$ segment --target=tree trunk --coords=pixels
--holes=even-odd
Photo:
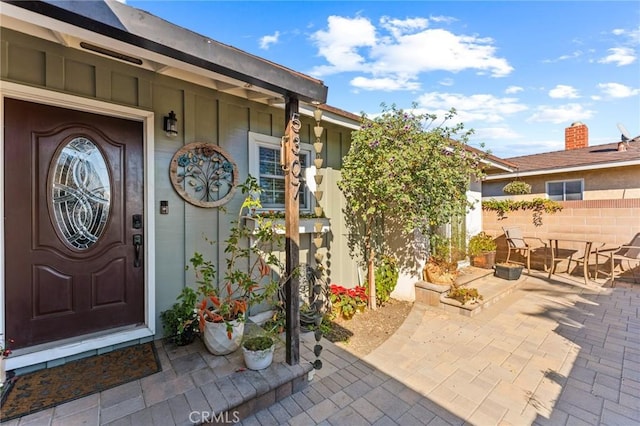
[[[367,263],[367,278],[369,293],[369,305],[370,309],[375,310],[377,309],[376,302],[376,288],[375,281],[374,264],[375,254],[373,249],[371,246],[371,231],[369,226],[367,233],[367,244],[366,242],[367,252],[369,257]]]
[[[377,309],[376,302],[376,290],[374,268],[374,261],[373,250],[371,253],[368,263],[368,271],[369,295],[369,301],[370,309],[375,310]]]

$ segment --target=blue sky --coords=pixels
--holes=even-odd
[[[617,123],[622,123],[632,137],[640,135],[640,8],[638,1],[538,1],[534,2],[390,1],[127,1],[128,4],[218,41],[320,79],[329,87],[327,104],[358,114],[374,115],[380,112],[382,103],[408,109],[416,102],[420,111],[443,115],[451,106],[458,110],[457,120],[475,131],[469,143],[504,158],[564,149],[564,129],[576,120],[588,125],[590,146],[621,140]]]

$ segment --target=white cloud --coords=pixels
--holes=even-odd
[[[272,35],[266,35],[260,38],[259,44],[261,49],[267,50],[271,44],[273,44],[277,43],[279,39],[280,33],[281,32],[277,31]]]
[[[347,71],[364,71],[368,68],[365,57],[358,51],[362,48],[375,46],[376,42],[375,28],[368,19],[359,17],[350,19],[338,16],[328,16],[328,30],[320,30],[314,33],[311,38],[318,49],[318,53],[328,61],[330,65],[317,67],[311,73],[319,76]]]
[[[360,76],[351,80],[351,85],[359,89],[368,90],[394,91],[401,90],[418,90],[420,87],[420,83],[416,81],[405,80],[397,78],[368,78]]]
[[[557,124],[589,119],[594,116],[594,111],[586,109],[584,105],[573,103],[560,106],[552,106],[542,105],[537,107],[535,113],[526,120],[530,122],[549,122],[555,124]]]
[[[640,26],[633,29],[627,29],[617,28],[611,31],[612,34],[618,36],[628,39],[630,45],[636,45],[640,44]]]
[[[392,34],[394,38],[398,38],[407,33],[411,33],[415,31],[424,29],[428,27],[428,20],[424,18],[410,18],[403,20],[390,18],[385,16],[380,19],[380,23],[381,27],[387,30]]]
[[[437,23],[452,23],[456,21],[457,21],[457,19],[453,17],[438,15],[440,16],[431,16],[429,17],[429,21]]]
[[[456,34],[444,29],[428,28],[429,22],[438,22],[433,18],[419,18],[397,19],[386,17],[382,18],[377,28],[369,19],[362,17],[351,18],[338,16],[329,16],[327,28],[313,33],[311,38],[318,50],[318,54],[326,60],[328,64],[315,67],[309,73],[318,77],[341,72],[357,72],[369,74],[373,80],[389,78],[405,81],[415,80],[422,73],[433,71],[443,71],[456,72],[471,70],[489,74],[494,77],[502,77],[511,73],[513,69],[506,59],[498,56],[493,39]]]
[[[456,108],[457,113],[456,119],[466,124],[471,122],[494,123],[503,121],[505,117],[513,114],[527,110],[527,106],[520,103],[517,98],[501,98],[488,94],[477,94],[469,96],[455,93],[446,93],[430,92],[420,96],[417,101],[419,107],[430,113],[434,113],[441,117],[451,108]]]
[[[524,89],[522,87],[518,86],[510,86],[505,89],[505,94],[514,94],[520,92],[522,92]]]
[[[551,98],[558,99],[572,99],[579,98],[578,91],[574,87],[566,85],[561,85],[559,84],[548,92],[548,94]]]
[[[597,61],[600,63],[605,63],[603,64],[613,63],[619,66],[623,66],[631,64],[637,59],[635,50],[631,48],[625,47],[616,47],[608,49],[609,55]]]
[[[625,85],[617,83],[602,83],[597,86],[603,93],[607,98],[625,98],[638,95],[640,94],[640,88],[635,89]]]
[[[454,81],[452,78],[445,78],[440,81],[437,83],[443,86],[453,86],[455,82]]]
[[[583,55],[583,53],[580,49],[569,54],[562,55],[554,59],[546,59],[541,62],[546,63],[551,63],[563,61],[571,59],[575,59]]]
[[[371,56],[374,61],[372,65],[374,72],[417,74],[423,72],[440,70],[454,72],[454,73],[469,69],[474,69],[491,73],[495,77],[502,77],[508,75],[513,69],[506,60],[495,56],[496,49],[491,44],[490,39],[481,39],[469,36],[459,36],[443,29],[428,29],[415,34],[404,35],[390,42],[378,44],[372,48]],[[420,52],[419,56],[415,52]]]

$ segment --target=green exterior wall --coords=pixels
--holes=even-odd
[[[231,154],[239,169],[239,181],[243,183],[248,173],[248,131],[279,137],[284,133],[284,110],[253,102],[181,80],[165,76],[121,62],[63,46],[2,27],[1,34],[0,78],[4,80],[155,112],[155,138],[154,142],[155,192],[155,229],[146,232],[155,232],[156,292],[157,336],[162,333],[159,313],[171,306],[182,287],[193,279],[184,267],[195,251],[203,252],[222,268],[224,264],[224,247],[206,242],[202,235],[213,241],[223,241],[229,233],[230,223],[234,218],[242,201],[240,191],[224,206],[228,214],[217,208],[200,208],[186,202],[174,191],[169,178],[169,165],[172,157],[183,145],[197,141],[217,144]],[[327,280],[349,286],[358,284],[356,266],[350,259],[345,237],[346,232],[341,212],[344,200],[336,185],[339,178],[342,158],[349,148],[351,129],[324,122],[323,183],[319,186],[325,193],[321,203],[331,223],[331,230],[325,237],[323,251],[331,250],[325,257]],[[162,130],[162,118],[172,109],[178,116],[179,135],[175,138],[168,138]],[[312,234],[301,234],[301,261],[314,265]],[[309,117],[302,117],[301,142],[312,143],[314,120]],[[160,200],[169,202],[169,215],[159,215]]]

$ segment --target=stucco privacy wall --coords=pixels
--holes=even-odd
[[[229,152],[239,169],[240,183],[246,179],[249,170],[248,149],[248,131],[279,137],[284,133],[284,110],[246,100],[177,79],[161,75],[116,61],[69,48],[7,29],[1,28],[2,61],[0,75],[3,80],[71,94],[82,97],[153,111],[155,115],[154,165],[155,171],[154,187],[156,204],[152,213],[155,217],[156,228],[145,232],[156,232],[156,246],[150,249],[155,252],[156,324],[160,324],[159,313],[170,306],[181,289],[192,277],[183,269],[195,251],[199,251],[209,258],[217,260],[219,270],[224,268],[224,246],[209,243],[203,237],[220,243],[226,238],[242,200],[240,191],[225,205],[226,213],[219,209],[199,208],[183,201],[174,190],[169,179],[169,164],[174,153],[185,144],[198,141],[218,144]],[[326,192],[321,204],[331,222],[331,230],[325,237],[323,250],[331,250],[327,257],[329,282],[354,283],[357,278],[356,265],[350,258],[345,239],[346,232],[341,212],[344,201],[336,186],[342,157],[349,148],[351,130],[332,123],[323,122],[325,143],[322,154],[325,179],[319,188]],[[163,117],[173,109],[178,115],[179,134],[177,138],[168,138],[161,130]],[[313,263],[311,234],[301,234],[301,262]],[[311,143],[313,120],[309,117],[302,117],[301,142]],[[159,201],[169,202],[169,215],[159,215]]]
[[[502,227],[509,227],[516,226],[521,227],[525,236],[541,238],[545,241],[549,238],[570,239],[588,239],[605,243],[609,246],[627,244],[636,233],[640,232],[640,199],[631,199],[627,200],[600,200],[559,202],[563,207],[562,211],[552,214],[542,214],[542,226],[537,227],[533,225],[531,211],[524,211],[510,212],[504,219],[500,220],[495,212],[489,211],[483,211],[483,226],[485,231],[497,239],[498,245],[497,260],[504,260],[506,256],[506,244]],[[581,245],[574,245],[565,242],[561,247],[581,249]]]

